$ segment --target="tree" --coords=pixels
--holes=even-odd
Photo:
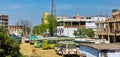
[[[90,37],[94,37],[95,34],[94,33],[92,30],[93,29],[87,28],[89,29],[81,28],[77,28],[79,29],[75,30],[73,35],[76,37],[81,38],[86,38],[87,36]]]
[[[91,38],[95,36],[94,31],[93,30],[89,28],[88,30],[87,28],[87,33],[86,31],[87,36]]]
[[[50,15],[49,15],[47,19],[48,20],[48,24],[49,28],[50,36],[54,36],[54,34],[56,31],[57,25],[57,21],[54,16]]]
[[[55,31],[56,33],[57,21],[54,16],[50,15],[47,17],[47,19],[48,23],[46,24],[44,23],[34,27],[34,31],[33,29],[34,34],[41,34],[44,35],[42,34],[48,31],[46,30],[49,30],[50,36],[54,36]]]
[[[19,49],[19,45],[18,42],[17,42],[13,39],[6,33],[5,32],[1,27],[0,29],[0,57],[22,57],[22,55],[19,51],[20,47]]]
[[[30,21],[25,20],[21,20],[17,22],[16,21],[16,25],[24,27],[23,28],[23,36],[28,36],[26,35],[30,34],[32,25]]]
[[[78,31],[76,30],[75,29],[73,34],[77,39],[78,35]]]
[[[34,27],[33,33],[38,35],[39,34],[43,35],[44,31],[45,33],[48,28],[48,24],[44,24],[44,23],[40,25]]]

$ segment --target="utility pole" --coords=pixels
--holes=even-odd
[[[54,25],[56,24],[52,23],[55,21],[56,15],[55,2],[55,0],[50,0],[52,1],[51,8],[51,14],[49,22],[49,28],[50,36],[54,36],[54,32],[55,30],[54,31],[55,27]]]

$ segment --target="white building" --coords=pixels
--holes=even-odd
[[[120,57],[120,43],[114,43],[110,44],[84,44],[80,45],[79,50],[80,48],[80,53],[83,54],[87,57]]]
[[[23,26],[13,25],[9,26],[9,30],[8,28],[10,34],[14,34],[18,36],[21,36],[23,31]]]
[[[60,36],[64,35],[65,36],[74,37],[73,33],[75,29],[76,31],[78,27],[79,28],[92,28],[95,32],[96,27],[95,22],[99,21],[103,21],[107,18],[103,17],[90,17],[92,18],[89,18],[85,19],[87,18],[81,19],[65,19],[57,20],[58,24],[57,29],[57,35]]]
[[[56,16],[56,18],[57,20],[68,19],[68,16]]]
[[[101,21],[105,21],[106,19],[106,17],[88,17],[85,19],[89,19],[91,21],[87,22],[86,23],[86,28],[91,28],[95,31],[96,31],[96,27],[95,22]]]

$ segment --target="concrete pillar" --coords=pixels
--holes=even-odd
[[[71,28],[73,25],[72,24],[72,20],[71,23]]]
[[[79,23],[79,29],[80,27],[80,21]]]
[[[108,41],[110,44],[110,36],[108,34]]]
[[[104,43],[104,36],[102,34],[102,40]]]
[[[108,40],[110,44],[110,25],[111,24],[107,23],[108,25]]]

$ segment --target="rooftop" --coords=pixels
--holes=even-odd
[[[102,43],[100,44],[82,44],[79,46],[85,46],[93,48],[99,50],[120,50],[120,43],[113,43],[107,44],[103,43],[105,44]]]
[[[57,43],[61,44],[76,44],[74,42],[70,41],[61,41]]]

